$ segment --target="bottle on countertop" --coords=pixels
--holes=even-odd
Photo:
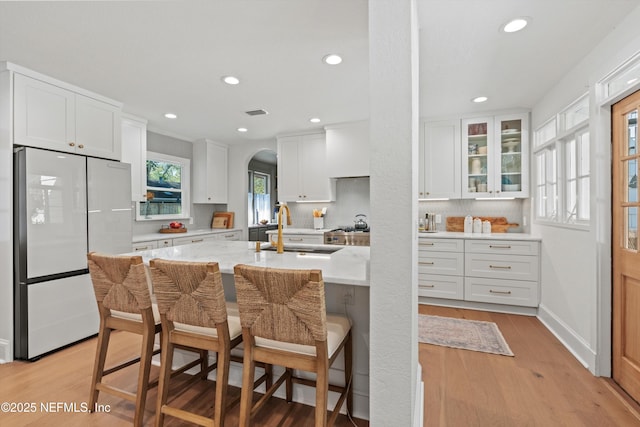
[[[491,232],[491,222],[487,220],[484,220],[482,224],[482,233],[485,233],[490,234]]]
[[[475,218],[473,221],[473,233],[481,233],[482,231],[482,220],[479,218]]]
[[[473,219],[471,215],[467,215],[464,220],[464,233],[472,233],[473,231]]]

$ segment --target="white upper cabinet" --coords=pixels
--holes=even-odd
[[[145,202],[147,189],[146,176],[147,129],[147,121],[142,119],[127,115],[123,115],[122,120],[122,162],[131,164],[131,175],[132,201],[138,201]]]
[[[297,201],[324,201],[335,200],[335,180],[329,179],[326,166],[326,149],[325,134],[315,134],[279,137],[277,142],[278,164],[278,197],[280,202]]]
[[[15,72],[14,77],[14,140],[15,144],[69,152],[91,156],[120,160],[121,154],[120,105],[91,97],[72,90]]]
[[[529,126],[528,113],[469,119],[462,120],[462,170],[462,198],[472,198],[528,197],[529,193]]]
[[[457,199],[461,198],[461,166],[460,143],[460,119],[424,123],[424,131],[419,144],[419,199],[438,199],[442,198]]]
[[[325,127],[326,133],[326,161],[327,175],[332,178],[345,177],[350,177],[369,176],[369,121],[359,121],[327,126]]]
[[[193,203],[203,204],[212,203],[226,204],[228,200],[228,146],[208,140],[200,140],[193,143],[193,192],[192,197]]]

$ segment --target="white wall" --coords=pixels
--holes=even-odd
[[[416,10],[414,0],[369,0],[370,172],[371,217],[370,224],[374,232],[371,237],[370,264],[370,344],[370,419],[373,426],[412,426],[419,417],[421,403],[417,377],[418,367],[417,322],[417,221],[418,148],[418,87],[417,74],[418,58]]]
[[[540,101],[532,110],[532,130],[537,127],[588,90],[590,94],[591,107],[590,128],[592,145],[591,152],[591,210],[592,224],[588,232],[533,224],[532,231],[542,236],[542,293],[540,317],[553,331],[593,373],[606,376],[610,375],[610,210],[610,133],[607,113],[599,108],[596,97],[596,83],[606,75],[640,50],[640,27],[636,24],[640,19],[640,6],[631,13],[550,91]]]
[[[12,192],[13,172],[12,158],[11,125],[10,106],[12,102],[9,89],[9,72],[2,72],[0,76],[0,363],[13,361],[13,264],[12,213],[13,207]]]

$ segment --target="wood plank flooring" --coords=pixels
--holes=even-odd
[[[637,403],[626,401],[616,393],[606,379],[595,377],[577,361],[555,337],[534,317],[420,305],[418,313],[496,322],[515,356],[509,357],[419,343],[419,359],[422,366],[425,385],[425,426],[459,427],[484,426],[586,426],[640,426],[640,420]]]
[[[132,426],[134,411],[134,404],[102,392],[98,400],[99,405],[110,405],[110,412],[83,413],[81,405],[88,401],[90,380],[96,345],[95,337],[49,355],[35,362],[18,361],[0,366],[0,402],[14,402],[18,404],[36,403],[38,409],[33,413],[14,413],[0,412],[0,427],[26,426],[103,427]],[[286,427],[313,426],[314,407],[297,403],[287,404],[283,399],[271,398],[268,404],[255,418],[254,426],[279,426]],[[211,381],[197,381],[183,394],[173,400],[170,393],[170,402],[205,416],[212,416],[215,383]],[[139,349],[141,337],[124,332],[114,332],[107,357],[107,368],[118,361],[127,360],[135,355],[135,349]],[[109,382],[125,390],[136,391],[137,364],[110,375]],[[157,387],[148,392],[143,425],[154,426],[157,392]],[[58,412],[45,412],[39,406],[49,402],[63,402],[77,407],[77,412],[73,412],[73,407],[66,411],[61,407]],[[239,405],[235,405],[227,414],[224,426],[238,426]],[[354,426],[346,416],[340,415],[335,425],[339,427]],[[186,422],[167,416],[165,426],[184,426]],[[239,395],[240,389],[231,386],[228,401]],[[157,378],[159,370],[157,366],[152,366],[151,378]],[[356,419],[354,424],[360,427],[368,426],[368,422]],[[180,389],[180,379],[172,383],[172,390]],[[184,380],[190,377],[183,375]]]
[[[531,317],[420,305],[419,313],[496,322],[516,357],[509,357],[424,344],[419,344],[419,360],[422,365],[425,384],[425,427],[519,426],[640,426],[640,412],[636,403],[619,396],[610,380],[594,377],[580,364],[536,318]],[[31,363],[22,362],[0,365],[0,402],[37,403],[38,411],[34,413],[0,413],[0,427],[25,426],[130,426],[133,418],[133,404],[102,393],[98,403],[111,406],[110,412],[97,413],[67,412],[47,413],[40,410],[39,404],[49,402],[64,402],[78,406],[87,401],[89,383],[95,348],[95,339],[90,339]],[[312,425],[313,407],[300,404],[289,404],[274,397],[267,407],[259,414],[254,425],[293,427]],[[198,382],[185,394],[178,398],[179,403],[202,414],[212,413],[213,381]],[[109,360],[115,361],[128,358],[139,345],[139,337],[119,332],[113,334],[113,344],[110,349]],[[121,387],[134,391],[136,365],[112,376],[112,381]],[[154,425],[156,389],[149,392],[145,414],[145,425]],[[228,413],[225,426],[235,426],[238,422],[238,405]],[[336,426],[353,426],[346,416],[340,416]],[[179,420],[168,418],[166,426],[182,426]],[[239,389],[231,387],[231,398],[239,393]],[[366,421],[356,420],[357,426],[369,426]],[[152,367],[152,377],[157,376],[157,367]]]

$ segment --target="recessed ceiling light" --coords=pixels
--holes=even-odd
[[[482,103],[488,100],[489,99],[485,96],[479,96],[472,99],[472,102],[477,103]]]
[[[248,131],[248,129],[243,127],[239,127],[241,128],[237,128],[238,133],[239,132],[243,132],[243,133]]]
[[[317,118],[313,117],[315,118],[311,118],[308,120],[312,123],[319,123],[321,120],[318,118]]]
[[[520,17],[513,19],[508,22],[502,26],[501,30],[507,33],[511,33],[519,31],[525,28],[528,24],[531,18],[525,17]]]
[[[176,119],[177,117],[177,115],[173,113],[166,113],[164,116],[169,119]]]
[[[240,83],[240,81],[237,77],[231,76],[224,76],[223,78],[222,76],[222,81],[227,84],[232,85],[236,85]]]
[[[341,63],[342,59],[339,55],[335,54],[329,54],[324,57],[323,56],[323,60],[326,64],[333,65],[337,65]]]

